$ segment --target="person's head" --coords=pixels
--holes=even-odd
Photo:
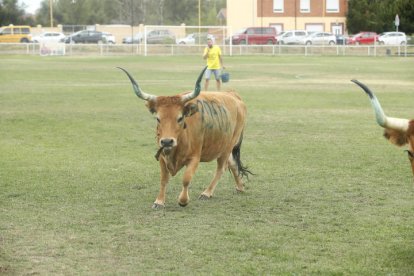
[[[210,49],[213,45],[213,41],[210,37],[209,39],[208,37],[207,42],[208,47],[210,47]]]

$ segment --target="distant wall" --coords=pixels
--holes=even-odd
[[[62,25],[59,25],[55,27],[43,27],[42,25],[38,25],[34,27],[31,27],[32,35],[37,35],[43,32],[50,32],[52,31],[57,32],[61,32],[62,30]]]

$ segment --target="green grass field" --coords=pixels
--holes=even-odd
[[[166,209],[156,211],[150,209],[159,189],[159,167],[155,159],[155,119],[135,95],[127,78],[116,66],[124,67],[132,73],[144,91],[159,95],[171,95],[192,89],[204,62],[198,57],[66,57],[0,56],[0,274],[71,275],[142,275],[161,274],[184,275],[204,274],[221,275],[310,275],[412,275],[414,268],[414,192],[413,177],[406,153],[386,141],[376,123],[368,98],[362,90],[349,80],[355,78],[369,85],[376,93],[388,116],[414,118],[414,58],[320,57],[225,57],[225,63],[231,75],[231,81],[223,87],[238,90],[248,107],[248,119],[242,149],[242,160],[255,174],[246,185],[246,193],[236,194],[231,173],[224,174],[211,201],[198,201],[197,197],[209,183],[215,169],[215,162],[200,165],[190,189],[191,203],[184,209],[177,204],[182,173],[172,179],[168,188]]]

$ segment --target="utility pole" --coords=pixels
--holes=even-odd
[[[49,0],[50,17],[50,25],[53,29],[53,0]]]
[[[201,25],[201,0],[198,0],[198,19],[199,33],[200,35],[201,29],[200,30]]]
[[[134,2],[135,1],[131,0],[131,52],[133,52],[134,48],[134,30],[133,32],[134,26]]]

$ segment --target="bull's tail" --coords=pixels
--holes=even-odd
[[[232,151],[232,156],[237,165],[239,176],[243,177],[246,176],[247,180],[249,175],[249,174],[254,175],[248,168],[246,165],[245,167],[241,161],[241,153],[240,155],[241,146],[243,138],[243,132],[240,137],[239,141],[234,147]]]

